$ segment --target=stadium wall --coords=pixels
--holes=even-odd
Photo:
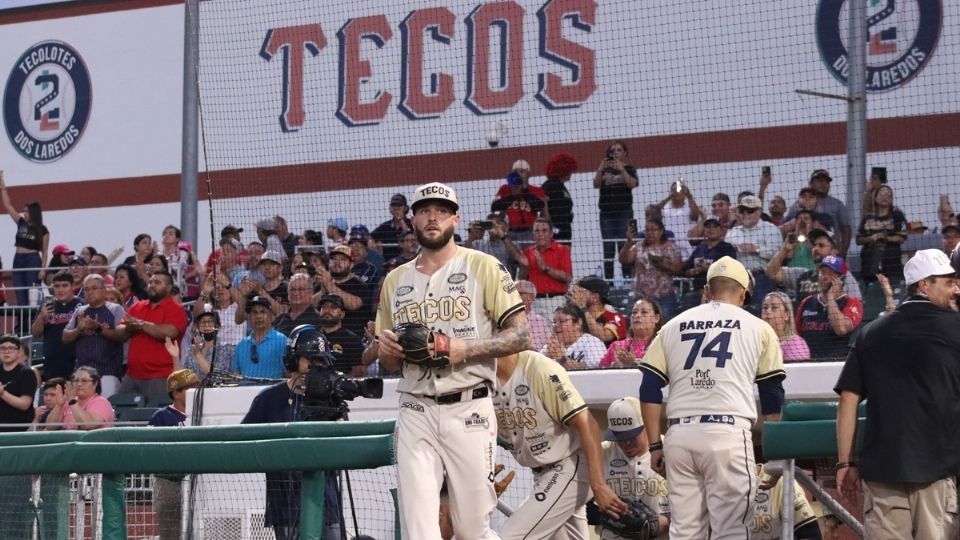
[[[349,2],[336,8],[264,0],[247,2],[206,1],[201,4],[201,89],[207,157],[200,166],[213,172],[217,229],[228,222],[247,227],[244,240],[252,240],[252,222],[275,213],[287,216],[292,230],[321,229],[325,220],[348,211],[351,223],[375,224],[386,219],[388,195],[430,180],[446,180],[465,193],[464,221],[482,217],[511,162],[523,157],[540,176],[549,154],[564,149],[579,158],[582,170],[569,184],[576,197],[575,245],[579,250],[575,274],[591,273],[600,255],[596,219],[596,191],[587,186],[608,140],[625,139],[641,172],[634,212],[662,197],[668,183],[683,173],[698,201],[705,204],[714,191],[755,190],[760,165],[772,165],[776,182],[770,191],[791,201],[813,168],[833,171],[833,195],[844,199],[845,102],[798,95],[796,89],[843,95],[847,90],[827,61],[829,50],[816,39],[828,1],[791,4],[760,2],[743,8],[707,7],[691,0],[663,3],[574,0],[490,2],[446,1],[415,10],[401,0]],[[0,11],[0,73],[5,74],[4,126],[19,109],[23,118],[45,94],[23,94],[16,80],[21,56],[45,40],[65,43],[82,58],[92,83],[87,124],[68,150],[50,161],[31,159],[6,134],[0,142],[0,162],[17,205],[36,198],[44,203],[52,244],[128,246],[136,232],[156,233],[178,218],[184,6],[176,0],[107,0]],[[960,119],[953,88],[960,61],[957,13],[940,8],[936,40],[904,83],[878,72],[868,106],[870,125],[868,165],[885,165],[897,189],[897,202],[911,218],[935,224],[936,193],[955,193],[960,162]],[[438,29],[416,44],[416,30],[432,24]],[[210,227],[205,208],[200,209],[200,238]],[[13,237],[12,223],[0,220],[0,237]],[[941,3],[917,0],[906,9],[922,10]],[[0,255],[11,261],[13,242],[3,242]],[[485,137],[495,129],[500,145],[489,149]],[[200,241],[199,253],[209,252],[209,241]]]

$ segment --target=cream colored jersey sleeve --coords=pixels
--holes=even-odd
[[[521,465],[532,468],[555,463],[578,452],[581,447],[579,432],[566,426],[569,420],[587,409],[584,400],[570,381],[565,370],[554,361],[533,351],[524,351],[519,354],[517,367],[510,379],[496,388],[493,400],[497,416],[499,437],[508,443],[508,448]]]

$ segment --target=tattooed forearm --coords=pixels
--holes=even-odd
[[[492,338],[469,342],[467,356],[468,360],[482,359],[506,356],[528,349],[530,345],[530,330],[526,312],[520,311],[508,317],[501,328]]]

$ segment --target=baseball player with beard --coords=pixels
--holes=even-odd
[[[599,427],[576,388],[571,383],[565,369],[552,359],[531,350],[499,358],[497,365],[498,382],[493,399],[500,437],[520,465],[531,468],[534,474],[534,491],[509,518],[499,532],[503,539],[528,540],[558,538],[588,540],[589,534],[585,507],[592,491],[597,507],[615,517],[628,508],[604,482]]]
[[[741,263],[729,257],[722,257],[709,266],[705,291],[708,302],[680,314],[663,326],[649,347],[640,368],[644,372],[640,392],[643,420],[650,442],[652,468],[667,477],[671,510],[670,539],[675,540],[709,538],[719,540],[748,538],[752,523],[752,508],[757,486],[751,428],[757,416],[752,385],[758,385],[762,413],[766,419],[778,420],[784,399],[782,381],[785,376],[779,339],[769,324],[742,309],[752,284],[751,276]],[[666,405],[668,433],[662,441],[660,421],[663,398],[662,387],[669,384],[669,399]]]
[[[667,481],[651,468],[648,441],[642,418],[640,401],[632,397],[625,397],[614,401],[607,410],[608,428],[604,435],[605,442],[603,444],[605,481],[620,498],[631,500],[638,500],[660,513],[659,535],[654,538],[667,538],[670,520]],[[595,527],[600,540],[620,540],[624,538],[602,524]]]
[[[386,370],[403,370],[399,385],[400,405],[395,438],[402,537],[414,540],[433,540],[441,538],[438,518],[441,485],[446,474],[452,522],[456,537],[461,540],[498,538],[488,525],[497,501],[494,486],[494,461],[497,427],[491,396],[496,379],[496,359],[529,348],[529,329],[523,303],[506,268],[490,255],[455,245],[452,235],[459,222],[457,195],[452,188],[437,182],[418,187],[412,199],[412,224],[421,249],[417,257],[391,271],[384,280],[376,321],[376,338],[370,346]],[[402,323],[424,323],[431,331],[431,353],[448,357],[448,365],[430,367],[412,362],[392,330]]]

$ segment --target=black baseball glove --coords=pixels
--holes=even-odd
[[[397,336],[400,346],[404,349],[404,361],[426,368],[443,367],[449,365],[449,338],[441,333],[433,331],[422,323],[413,322],[411,323],[401,323],[394,328],[394,332]],[[428,346],[433,345],[433,350]]]
[[[600,510],[592,499],[587,505],[587,513],[588,523],[592,525],[599,525],[610,530],[623,538],[635,540],[653,540],[659,533],[659,514],[640,500],[623,499],[629,506],[628,510],[620,515],[619,519],[615,519],[607,513]]]

